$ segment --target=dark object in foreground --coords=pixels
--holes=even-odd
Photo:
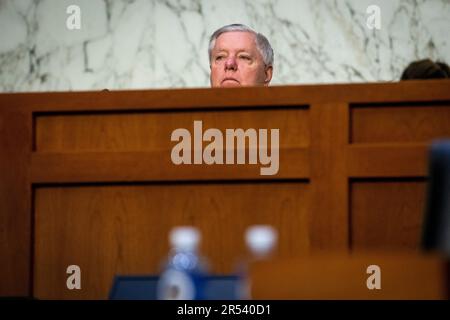
[[[157,300],[157,285],[159,277],[157,276],[116,276],[109,296],[109,300]],[[208,276],[206,280],[206,288],[205,296],[207,300],[236,300],[238,296],[239,284],[239,277],[232,275],[228,275],[226,276]]]
[[[441,140],[433,143],[430,150],[429,171],[429,179],[427,199],[423,232],[422,245],[424,250],[437,251],[450,257],[450,140]]]

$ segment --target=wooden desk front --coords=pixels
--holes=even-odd
[[[443,300],[449,298],[450,289],[448,260],[436,255],[398,252],[394,251],[377,251],[372,252],[347,254],[317,254],[293,259],[269,260],[253,264],[251,269],[250,278],[251,298],[261,300],[389,300]]]
[[[306,252],[339,249],[418,249],[425,198],[428,145],[432,139],[450,135],[450,81],[412,82],[401,83],[301,86],[218,90],[208,89],[57,93],[0,94],[0,285],[0,295],[29,295],[41,298],[106,298],[115,274],[155,274],[168,249],[167,234],[172,226],[182,224],[198,225],[203,234],[202,248],[216,273],[232,272],[238,258],[244,251],[243,233],[248,224],[270,223],[280,230],[279,251],[281,256],[294,257]],[[175,143],[170,140],[171,132],[177,128],[192,128],[194,120],[202,120],[204,128],[256,128],[278,128],[280,132],[280,169],[276,176],[260,176],[260,165],[174,165],[169,156]],[[68,290],[66,268],[72,264],[80,266],[82,273],[82,290]]]

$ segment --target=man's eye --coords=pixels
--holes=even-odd
[[[217,61],[223,60],[224,56],[218,56],[214,59]]]
[[[252,59],[248,56],[244,55],[240,56],[239,57],[239,58],[247,61],[250,61]]]

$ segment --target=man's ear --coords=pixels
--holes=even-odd
[[[272,78],[273,70],[273,66],[269,65],[271,66],[266,66],[265,71],[265,76],[264,85],[267,86],[268,86]]]

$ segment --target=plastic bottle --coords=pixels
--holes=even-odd
[[[270,259],[275,250],[278,239],[278,234],[275,228],[269,225],[255,225],[248,227],[245,233],[245,241],[249,256],[242,262],[239,268],[238,273],[241,279],[238,288],[238,299],[246,300],[251,298],[250,292],[251,292],[250,283],[248,277],[248,269],[250,264],[258,261]]]
[[[277,243],[278,237],[277,231],[273,227],[269,225],[255,225],[248,228],[246,232],[246,243],[247,247],[251,253],[252,257],[257,260],[266,259],[270,258],[274,251]]]
[[[157,289],[158,299],[165,300],[200,300],[205,299],[204,294],[204,278],[207,273],[207,261],[199,254],[200,234],[199,230],[193,227],[184,226],[186,227],[176,227],[171,230],[169,237],[171,248],[169,255],[159,279]]]

